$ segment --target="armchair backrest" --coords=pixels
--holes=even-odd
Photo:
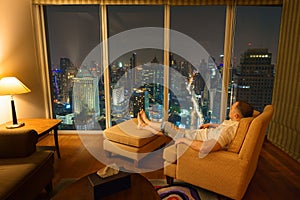
[[[266,105],[262,113],[255,117],[251,123],[247,133],[243,144],[240,151],[239,156],[241,159],[249,161],[250,165],[249,171],[249,175],[255,171],[257,165],[258,159],[264,140],[266,131],[273,114],[273,106],[271,105]]]

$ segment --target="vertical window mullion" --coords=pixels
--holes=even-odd
[[[101,23],[102,27],[101,32],[102,30],[102,51],[103,63],[104,83],[104,90],[105,102],[106,128],[112,127],[111,126],[111,118],[110,99],[110,80],[109,73],[108,50],[108,43],[107,39],[108,39],[107,20],[107,6],[105,5],[101,5]]]
[[[164,104],[163,102],[164,108],[164,120],[167,120],[168,118],[169,100],[168,96],[169,90],[169,57],[170,39],[170,5],[165,5],[164,8]]]
[[[223,69],[222,86],[221,104],[220,109],[220,120],[221,122],[225,120],[226,118],[227,103],[228,97],[228,83],[230,76],[231,56],[233,48],[233,43],[235,14],[235,5],[227,5],[226,12],[226,24],[225,29],[224,50],[224,65]]]

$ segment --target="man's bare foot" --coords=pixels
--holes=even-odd
[[[148,125],[143,121],[143,120],[140,115],[140,113],[137,114],[138,128],[141,129],[142,129],[146,126]]]
[[[148,119],[144,110],[141,110],[139,113],[140,116],[143,121],[146,125],[149,125],[151,121]]]
[[[138,126],[137,124],[138,129],[148,130],[149,131],[154,134],[159,135],[163,135],[162,132],[156,130],[149,125],[144,122],[142,118],[140,113],[139,112],[137,116]]]

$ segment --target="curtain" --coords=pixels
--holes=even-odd
[[[77,5],[84,4],[92,4],[113,5],[138,5],[136,4],[145,5],[154,5],[158,4],[163,5],[187,5],[185,6],[192,5],[224,5],[228,4],[247,5],[282,5],[283,0],[32,0],[33,4],[40,5],[50,5],[79,4]]]
[[[35,5],[61,5],[76,4],[80,5],[81,4],[86,4],[84,5],[93,4],[100,4],[101,0],[32,0],[32,3]]]
[[[274,87],[273,94],[273,101],[275,109],[273,118],[270,124],[270,128],[268,138],[271,142],[283,150],[300,163],[300,94],[299,90],[300,86],[300,57],[299,59],[300,51],[300,12],[299,14],[300,6],[300,2],[297,0],[286,0],[283,5],[282,12],[281,28],[280,29],[281,35],[280,35],[277,60],[277,64]]]
[[[169,1],[163,0],[33,0],[33,4],[40,5],[65,5],[69,4],[77,5],[84,4],[86,5],[91,4],[114,5],[122,5],[126,4],[135,5],[139,4],[148,5],[153,4],[151,5],[160,4],[165,4]]]
[[[44,21],[43,6],[38,5],[34,6],[33,6],[32,10],[33,14],[34,31],[35,39],[35,43],[37,51],[37,59],[39,67],[41,71],[41,75],[42,83],[44,89],[43,92],[45,109],[46,115],[48,118],[52,118],[52,106],[51,101],[52,103],[51,97],[50,82],[48,74],[49,74],[47,51],[47,46],[46,41]]]

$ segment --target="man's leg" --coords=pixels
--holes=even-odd
[[[163,122],[161,126],[161,132],[163,132],[163,134],[167,135],[173,138],[174,140],[180,138],[187,138],[191,140],[194,140],[196,135],[196,131],[195,130],[181,129],[176,126],[170,122]]]
[[[171,137],[174,139],[178,138],[185,137],[192,140],[195,138],[196,132],[197,131],[193,130],[180,129],[173,124],[169,122],[165,122],[159,123],[161,122],[153,122],[148,119],[144,111],[143,110],[139,112],[138,117],[138,125],[142,128],[150,131],[155,134],[163,134],[167,136]]]

